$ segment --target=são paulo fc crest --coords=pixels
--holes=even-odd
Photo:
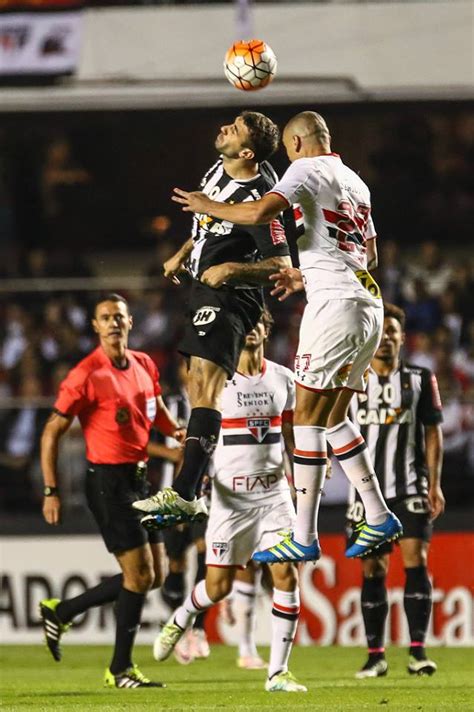
[[[270,418],[247,418],[247,427],[250,432],[255,439],[260,443],[263,441],[270,428]]]
[[[228,549],[228,543],[226,542],[212,542],[212,550],[216,558],[221,559],[223,557],[225,553]]]

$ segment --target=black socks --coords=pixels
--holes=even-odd
[[[424,644],[432,607],[432,588],[426,566],[419,566],[405,569],[406,577],[406,581],[404,595],[404,607],[408,622],[411,643],[410,654],[419,659],[425,659]]]
[[[222,417],[219,411],[207,408],[193,408],[188,425],[182,469],[173,484],[173,489],[184,499],[189,501],[194,499],[199,484],[208,467],[210,459],[215,449],[220,432]]]
[[[146,593],[138,593],[129,591],[122,587],[117,599],[116,612],[116,635],[114,653],[110,668],[111,673],[115,675],[123,672],[132,665],[131,654],[136,634],[139,628],[142,610],[146,596]]]
[[[106,579],[96,586],[87,590],[83,593],[71,599],[67,599],[59,603],[56,609],[56,614],[62,623],[69,623],[76,616],[84,612],[93,607],[116,601],[122,587],[122,574],[118,574],[114,576]]]
[[[388,612],[388,606],[384,575],[379,577],[363,578],[361,594],[361,606],[369,653],[383,657],[385,623]]]

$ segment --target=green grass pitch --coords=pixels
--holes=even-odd
[[[66,641],[62,663],[55,663],[44,648],[37,646],[3,646],[0,650],[0,705],[3,710],[74,710],[78,712],[97,710],[106,712],[172,710],[234,710],[240,712],[251,710],[301,709],[346,712],[366,710],[385,710],[389,712],[455,710],[459,712],[474,712],[474,653],[472,649],[433,649],[433,657],[440,667],[433,677],[411,677],[406,671],[407,654],[405,650],[393,648],[388,651],[389,673],[385,678],[360,681],[354,679],[354,673],[365,660],[365,651],[359,648],[315,647],[296,647],[291,658],[291,669],[299,680],[308,686],[308,694],[266,693],[263,689],[265,675],[262,671],[240,671],[235,664],[235,649],[225,646],[213,646],[210,659],[182,667],[173,659],[161,664],[153,662],[150,647],[138,646],[134,658],[146,676],[166,682],[167,689],[111,690],[102,687],[102,676],[111,652],[108,647],[68,645]]]

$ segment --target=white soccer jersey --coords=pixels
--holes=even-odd
[[[345,165],[337,154],[333,153],[315,157],[298,159],[292,163],[281,179],[269,192],[281,195],[290,204],[299,203],[303,212],[305,233],[297,240],[301,268],[305,277],[308,299],[316,291],[319,296],[323,290],[325,299],[358,297],[371,299],[379,290],[367,272],[366,240],[377,236],[371,216],[370,192],[367,186],[355,172]]]
[[[295,389],[293,375],[287,368],[265,359],[262,372],[256,376],[246,376],[237,372],[226,384],[222,399],[222,427],[214,458],[215,473],[213,483],[213,501],[234,509],[246,509],[269,503],[270,499],[283,497],[286,502],[289,496],[289,486],[284,473],[281,430],[282,422],[294,411]]]

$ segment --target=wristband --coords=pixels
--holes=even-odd
[[[56,486],[45,486],[43,491],[43,495],[46,497],[55,496],[59,496],[59,488]]]

